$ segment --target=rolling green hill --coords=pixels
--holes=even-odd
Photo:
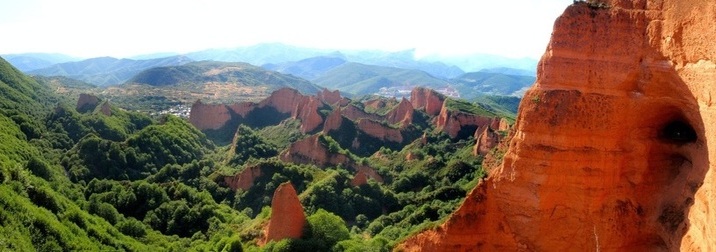
[[[330,70],[313,81],[318,85],[332,89],[337,89],[341,91],[358,95],[372,94],[378,92],[380,88],[385,87],[416,86],[421,86],[435,88],[439,88],[447,86],[448,82],[432,76],[425,72],[421,71],[361,64],[357,63],[346,63]]]
[[[460,92],[463,97],[470,99],[474,98],[480,95],[486,95],[521,96],[527,88],[533,84],[535,80],[535,76],[513,75],[494,72],[481,72],[472,72],[464,74],[456,78],[449,80]]]
[[[64,76],[84,81],[99,86],[109,86],[123,83],[136,74],[142,71],[153,67],[181,65],[193,61],[185,56],[174,56],[172,57],[144,60],[119,59],[108,57],[93,58],[75,62],[60,63],[46,68],[34,70],[29,72],[30,74],[48,76]]]
[[[157,67],[146,70],[136,75],[127,81],[127,83],[136,84],[143,84],[157,87],[166,86],[174,86],[182,84],[204,85],[208,83],[232,85],[241,87],[260,88],[265,88],[271,91],[285,87],[289,87],[300,91],[305,94],[314,94],[321,90],[319,87],[303,79],[296,77],[266,70],[262,68],[245,63],[236,63],[204,61],[186,64],[181,66]]]

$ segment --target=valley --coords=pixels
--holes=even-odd
[[[414,232],[441,223],[486,174],[481,165],[482,158],[496,155],[495,147],[505,138],[515,114],[495,101],[482,98],[483,103],[473,103],[423,87],[413,75],[436,80],[436,86],[448,83],[421,71],[345,63],[341,74],[367,70],[393,79],[364,86],[370,89],[352,89],[342,81],[343,88],[356,93],[344,95],[290,74],[283,74],[245,63],[206,61],[195,61],[173,66],[148,66],[118,85],[98,86],[65,76],[24,75],[5,61],[0,61],[0,87],[2,91],[0,121],[8,131],[1,135],[5,147],[0,149],[3,196],[0,201],[6,211],[0,214],[1,231],[4,248],[22,250],[169,250],[188,247],[199,251],[240,249],[249,251],[342,250],[369,250],[386,251]],[[406,89],[401,96],[379,95],[380,87],[399,85]],[[290,225],[294,231],[275,231]]]

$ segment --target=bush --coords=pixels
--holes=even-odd
[[[233,237],[231,238],[230,238],[226,245],[223,247],[222,252],[243,252],[243,248],[241,243],[239,237]]]
[[[321,250],[325,251],[331,248],[340,241],[349,239],[350,235],[349,231],[344,221],[339,216],[321,209],[306,219],[309,225],[310,233],[310,240],[320,241],[326,246]]]
[[[145,227],[143,223],[133,218],[129,218],[127,219],[119,222],[116,226],[119,231],[126,235],[128,235],[137,238],[145,237],[146,233]]]

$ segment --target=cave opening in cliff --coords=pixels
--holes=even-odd
[[[697,141],[697,135],[695,131],[691,125],[681,119],[677,119],[667,122],[663,127],[661,131],[660,137],[665,140],[671,142],[681,144],[689,143]]]

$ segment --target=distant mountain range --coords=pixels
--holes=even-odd
[[[180,68],[155,69],[140,76],[134,76],[144,71],[158,67],[180,66],[195,61],[245,62],[254,65],[260,65],[266,69],[303,78],[321,86],[359,95],[375,93],[382,87],[411,86],[423,86],[439,89],[449,85],[455,88],[466,98],[472,98],[484,93],[500,95],[521,95],[525,88],[534,82],[535,70],[537,61],[533,59],[512,59],[499,56],[478,54],[456,57],[428,56],[420,59],[416,59],[414,50],[390,52],[372,50],[336,51],[296,47],[277,43],[268,43],[230,49],[211,49],[179,55],[170,53],[159,53],[137,56],[130,59],[121,59],[106,57],[87,59],[79,61],[69,56],[58,54],[23,54],[7,55],[8,60],[26,73],[45,76],[64,76],[103,87],[127,83],[131,78],[135,81],[160,72],[165,76],[169,71],[178,76],[165,79],[155,77],[149,78],[154,81],[193,80],[195,73],[190,70],[186,73],[178,72]]]
[[[1,56],[18,69],[24,72],[26,72],[38,69],[49,67],[55,64],[74,61],[80,60],[80,59],[73,57],[61,54],[49,53],[27,53],[23,54],[11,54],[3,55]]]
[[[313,80],[322,76],[327,72],[348,62],[344,58],[319,56],[319,57],[308,58],[299,61],[274,64],[266,64],[262,66],[263,68],[297,76],[309,80]]]
[[[341,58],[329,57],[315,57],[299,61],[276,64],[267,64],[262,67],[307,79],[318,85],[332,89],[337,89],[343,92],[358,95],[362,95],[376,93],[381,87],[392,88],[423,86],[438,89],[450,86],[458,90],[463,97],[471,99],[483,94],[519,96],[534,82],[535,78],[531,73],[525,70],[509,68],[499,68],[487,69],[477,72],[464,73],[454,78],[440,78],[420,70],[372,65],[349,62]]]
[[[108,57],[93,58],[75,62],[69,62],[57,64],[46,68],[34,70],[27,72],[30,74],[48,76],[64,76],[84,81],[99,86],[109,86],[124,83],[135,75],[142,71],[153,67],[182,65],[193,61],[193,60],[184,56],[172,56],[172,57],[144,60],[119,59]]]
[[[441,88],[447,86],[449,83],[443,79],[437,78],[423,71],[417,70],[388,67],[371,65],[349,62],[336,67],[322,74],[320,77],[313,80],[317,85],[332,89],[336,89],[357,95],[362,95],[376,93],[381,87],[399,87],[404,86],[410,89],[414,86],[420,86],[434,88]]]

